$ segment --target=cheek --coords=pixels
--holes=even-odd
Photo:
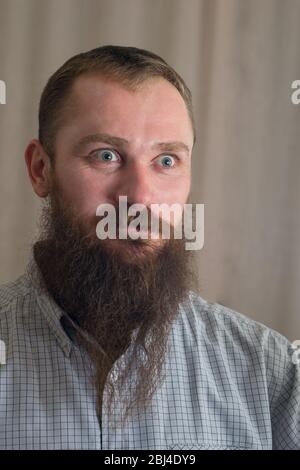
[[[89,218],[95,216],[97,207],[105,198],[105,191],[97,179],[96,181],[94,176],[87,171],[77,171],[79,172],[74,171],[65,171],[58,176],[57,181],[66,203],[71,205],[78,215]]]
[[[158,190],[155,202],[157,204],[167,204],[167,206],[177,205],[174,211],[171,211],[171,218],[170,218],[168,210],[164,213],[164,211],[160,212],[158,208],[154,208],[153,213],[157,216],[158,214],[167,222],[171,221],[171,224],[175,226],[181,223],[182,219],[182,213],[184,204],[187,203],[188,198],[190,190],[190,179],[187,175],[186,179],[181,177],[177,182],[173,181],[168,184],[165,184],[163,189],[160,193]]]
[[[165,183],[163,188],[164,198],[163,202],[170,204],[177,203],[181,204],[185,204],[187,200],[190,190],[190,176],[181,177],[169,183]]]

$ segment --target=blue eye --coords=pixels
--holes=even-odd
[[[118,159],[114,151],[113,151],[109,149],[102,149],[94,152],[94,155],[97,159],[98,160],[105,162],[117,161]]]
[[[164,156],[160,157],[161,161],[163,161],[163,166],[166,168],[172,168],[175,164],[175,157],[167,155],[168,156]]]

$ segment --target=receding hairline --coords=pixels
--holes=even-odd
[[[164,82],[169,85],[175,90],[185,106],[188,112],[188,109],[186,103],[178,89],[168,80],[160,75],[154,75],[142,77],[137,77],[134,81],[124,78],[120,79],[113,74],[106,73],[102,71],[96,71],[90,71],[84,72],[80,75],[75,78],[67,94],[64,98],[62,108],[67,106],[68,102],[74,94],[74,90],[80,80],[92,78],[97,78],[104,83],[114,83],[119,85],[125,89],[131,92],[138,92],[147,86],[148,84],[156,82]]]
[[[115,83],[127,90],[131,92],[139,92],[151,82],[155,82],[161,81],[165,82],[175,89],[186,109],[189,120],[190,119],[187,105],[179,91],[171,82],[161,75],[156,75],[146,76],[143,78],[139,77],[134,83],[130,80],[123,80],[119,79],[112,74],[107,73],[95,70],[96,71],[90,71],[84,72],[75,78],[67,94],[64,98],[61,105],[60,114],[57,118],[55,127],[56,129],[55,133],[64,125],[65,125],[71,113],[75,111],[77,106],[76,97],[74,93],[74,90],[80,79],[91,78],[95,77],[107,83]],[[193,132],[192,122],[190,122],[191,126]],[[194,137],[194,143],[195,141],[195,135]]]

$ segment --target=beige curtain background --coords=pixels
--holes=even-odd
[[[300,107],[291,103],[291,83],[300,77],[300,0],[0,0],[0,79],[7,83],[7,103],[0,108],[0,283],[14,279],[23,272],[31,243],[36,232],[39,203],[31,188],[24,165],[24,149],[30,138],[37,136],[37,112],[40,93],[48,77],[67,59],[76,53],[106,44],[126,45],[146,48],[162,56],[183,76],[193,93],[198,135],[193,155],[193,202],[205,203],[205,245],[198,255],[201,295],[208,300],[224,304],[281,332],[292,340],[300,339],[300,129]]]

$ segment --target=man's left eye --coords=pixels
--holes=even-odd
[[[162,162],[162,165],[166,168],[172,168],[175,164],[176,158],[174,156],[170,155],[164,155],[159,158],[160,162]]]

